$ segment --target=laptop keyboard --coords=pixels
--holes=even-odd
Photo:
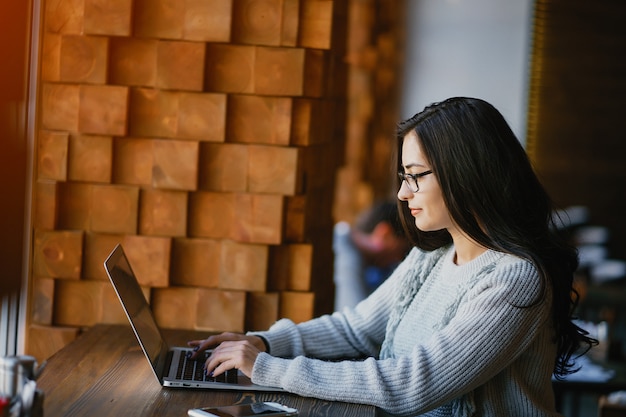
[[[189,359],[185,353],[181,354],[177,368],[176,378],[179,379],[191,381],[204,381],[213,382],[232,383],[236,384],[238,382],[237,373],[238,373],[237,369],[231,369],[215,377],[205,375],[204,370],[204,364],[209,355],[205,350],[204,354],[195,359]]]

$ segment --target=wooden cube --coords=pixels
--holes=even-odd
[[[65,181],[67,178],[68,152],[69,135],[64,132],[40,131],[37,143],[38,147],[37,158],[37,178],[40,180],[52,180]]]
[[[280,295],[280,312],[279,314],[281,318],[288,318],[296,323],[300,323],[312,319],[314,316],[314,304],[315,294],[311,292],[282,292]]]
[[[298,37],[300,22],[300,0],[283,0],[282,27],[280,45],[293,47],[297,46]]]
[[[80,85],[80,92],[79,121],[78,127],[80,132],[104,135],[121,136],[126,135],[127,127],[128,87],[106,85],[100,86]]]
[[[39,277],[44,277],[74,279],[79,280],[81,275],[83,235],[83,231],[47,231],[35,230],[34,236],[33,257],[33,275]]]
[[[254,93],[256,48],[252,46],[225,44],[215,44],[207,43],[205,74],[205,90],[211,92],[240,93]]]
[[[303,95],[310,97],[322,97],[327,95],[326,88],[327,81],[326,76],[328,70],[330,66],[329,54],[325,51],[321,50],[315,50],[307,49],[305,55],[304,78],[303,85],[304,83]]]
[[[91,326],[97,324],[101,319],[103,307],[102,303],[103,299],[102,294],[105,285],[110,285],[109,283],[98,281],[89,281],[85,280],[75,281],[59,279],[55,281],[54,298],[54,324],[64,326]]]
[[[60,49],[59,76],[60,81],[67,82],[81,83],[100,84],[106,83],[107,77],[108,55],[108,38],[104,37],[65,35],[61,37]]]
[[[219,280],[219,276],[221,253],[221,241],[210,239],[178,238],[173,240],[171,265],[171,285],[190,286],[212,288],[217,288]]]
[[[69,142],[68,178],[74,181],[78,181],[108,183],[111,181],[112,167],[112,137],[108,136],[76,135],[71,135]]]
[[[132,268],[140,284],[145,287],[167,287],[169,283],[170,260],[171,250],[171,238],[159,237],[151,237],[132,235],[124,237],[122,244]]]
[[[41,56],[41,80],[44,81],[56,82],[60,81],[61,41],[63,36],[57,33],[45,32],[43,36]]]
[[[129,138],[115,138],[113,143],[114,145],[113,168],[113,181],[118,184],[151,186],[152,182],[153,157],[152,140],[147,139]]]
[[[273,290],[283,291],[285,290],[300,291],[312,291],[311,282],[313,259],[313,246],[310,244],[291,244],[272,247],[269,275],[269,282],[268,286]]]
[[[187,287],[170,287],[168,288],[158,288],[152,290],[152,297],[151,306],[156,320],[161,328],[186,329],[196,329],[195,325],[198,314],[198,289]]]
[[[194,142],[171,140],[155,140],[153,143],[153,168],[152,185],[156,188],[160,188],[180,190],[197,190],[199,143]]]
[[[185,236],[187,223],[187,193],[180,191],[146,189],[141,191],[140,198],[139,223],[139,233],[142,235],[155,236]]]
[[[268,97],[249,95],[229,95],[228,105],[227,136],[230,142],[266,144],[289,145],[291,136],[292,110],[292,99],[284,97]]]
[[[233,3],[232,24],[232,41],[235,43],[259,45],[279,46],[282,38],[283,8],[283,0],[239,0]]]
[[[203,87],[204,64],[205,54],[205,44],[197,42],[162,41],[157,44],[157,68],[156,87],[165,89],[176,90],[181,90],[202,91]]]
[[[196,328],[200,330],[213,331],[219,332],[224,331],[243,332],[244,328],[246,301],[246,293],[242,291],[235,291],[204,289],[197,289],[199,294],[196,322]]]
[[[190,211],[189,216],[189,225],[188,234],[190,237],[221,238],[230,238],[235,218],[240,215],[235,203],[235,195],[231,193],[203,192],[195,192],[190,194],[189,207]]]
[[[326,0],[307,0],[301,3],[299,46],[306,48],[317,49],[330,49],[332,36],[333,22],[333,11],[334,1]]]
[[[33,283],[31,295],[32,297],[31,301],[32,305],[31,314],[31,323],[43,325],[52,325],[53,319],[54,282],[54,279],[50,278],[33,278],[32,283]]]
[[[85,183],[58,183],[57,193],[58,197],[57,206],[57,220],[59,229],[76,230],[90,230],[91,226],[92,206],[92,197],[93,185]]]
[[[287,246],[288,264],[288,289],[295,291],[313,291],[312,283],[313,269],[315,263],[314,252],[314,245],[310,244],[296,244]],[[330,258],[326,264],[332,264],[332,258]],[[328,243],[332,244],[332,240],[328,240]],[[327,283],[332,282],[332,277]],[[331,254],[332,257],[332,250],[330,250]]]
[[[185,0],[185,12],[183,28],[183,39],[208,42],[219,42],[228,43],[230,40],[233,0],[212,0],[208,2],[204,0]]]
[[[285,214],[285,225],[284,238],[286,242],[304,242],[307,237],[308,227],[307,202],[308,198],[304,195],[299,195],[286,198],[285,207],[286,205]]]
[[[131,35],[131,17],[133,4],[132,0],[85,0],[84,5],[84,32],[90,34],[116,36],[127,36]]]
[[[335,172],[340,164],[335,148],[330,143],[330,146],[325,145],[311,146],[303,148],[300,156],[301,160],[302,169],[305,173],[307,180],[307,191],[315,190],[332,189],[334,182],[334,178]]]
[[[113,249],[116,245],[123,242],[124,235],[106,234],[88,232],[85,233],[84,244],[82,279],[108,281],[108,277],[105,271],[103,264]]]
[[[311,238],[314,249],[311,276],[317,278],[310,281],[310,291],[315,293],[315,299],[314,312],[315,316],[332,313],[334,310],[334,296],[335,290],[333,280],[334,253],[332,248],[333,224],[323,227]]]
[[[223,240],[221,246],[220,272],[219,275],[219,288],[224,289],[243,290],[262,292],[266,290],[268,258],[269,248],[265,245],[255,245],[238,243],[228,240]]]
[[[91,226],[89,230],[96,232],[118,234],[133,234],[137,233],[139,189],[133,186],[115,185],[94,185],[92,192],[91,215]]]
[[[235,192],[239,191],[243,192],[247,190],[248,186],[248,146],[237,144],[210,144],[201,144],[200,151],[199,178],[199,187],[204,190],[213,191]]]
[[[300,167],[299,149],[294,147],[260,146],[250,144],[248,153],[254,157],[249,158],[248,175],[248,187],[250,192],[255,193],[261,193],[287,195],[293,195],[301,190],[302,178],[302,170]]]
[[[80,87],[77,85],[61,84],[43,83],[41,93],[41,124],[44,129],[57,130],[74,131],[78,131],[79,119]]]
[[[38,229],[53,230],[56,228],[57,220],[57,183],[52,181],[37,181],[34,186],[33,211],[33,228]]]
[[[236,194],[234,200],[236,210],[233,227],[231,230],[231,239],[241,242],[253,243],[274,244],[281,243],[282,237],[283,213],[283,197],[278,195],[250,194]]]
[[[285,96],[299,96],[304,94],[304,80],[305,50],[298,48],[256,47],[255,63],[254,68],[254,93],[262,95]]]
[[[77,338],[81,329],[74,327],[57,327],[45,326],[34,324],[28,326],[28,343],[26,349],[26,354],[33,356],[37,359],[38,363],[42,363],[59,350]]]
[[[110,81],[112,84],[129,86],[155,86],[157,77],[157,46],[159,42],[153,39],[131,38],[114,38],[110,39]]]
[[[226,95],[213,93],[191,93],[181,92],[179,95],[179,107],[177,120],[178,120],[176,136],[182,139],[188,139],[213,142],[225,142],[226,110]]]
[[[299,146],[308,146],[311,142],[311,131],[316,120],[314,116],[316,105],[314,100],[306,98],[295,98],[293,104],[292,127],[291,134],[293,143]]]
[[[84,0],[51,0],[45,2],[44,19],[44,28],[48,32],[67,34],[82,34],[84,29]]]
[[[252,292],[247,294],[246,303],[245,330],[248,331],[259,331],[266,330],[279,319],[279,293],[270,293]]]
[[[165,39],[181,39],[183,35],[183,30],[185,18],[185,10],[184,3],[179,0],[135,0],[134,9],[134,22],[133,33],[139,37]]]
[[[131,136],[142,137],[158,137],[171,138],[176,137],[179,105],[179,97],[177,93],[173,92],[142,88],[133,88],[130,92],[129,121],[129,131]]]
[[[335,122],[332,104],[322,100],[305,98],[295,98],[293,105],[293,115],[291,136],[293,145],[302,146],[308,146],[326,143],[329,143],[333,137],[333,127]]]

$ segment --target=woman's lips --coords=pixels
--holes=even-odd
[[[420,213],[419,212],[423,211],[421,209],[413,208],[412,209],[411,207],[410,212],[412,216],[415,216]]]

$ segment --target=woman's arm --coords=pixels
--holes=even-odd
[[[285,357],[307,356],[322,359],[354,359],[374,356],[378,356],[384,337],[389,315],[396,305],[403,281],[416,265],[430,255],[415,248],[384,283],[372,294],[352,309],[347,308],[342,311],[320,317],[297,325],[289,320],[280,320],[266,332],[252,332],[247,334],[261,336],[267,340],[272,356]]]

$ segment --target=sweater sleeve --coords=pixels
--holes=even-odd
[[[355,359],[373,356],[378,356],[385,334],[388,317],[395,305],[404,277],[410,272],[411,266],[422,261],[420,260],[429,254],[415,248],[384,283],[372,294],[353,308],[344,308],[343,311],[320,317],[297,325],[287,319],[278,320],[267,332],[251,332],[247,334],[262,336],[268,343],[272,356],[287,358],[305,356],[331,360],[342,359]]]
[[[549,294],[533,266],[526,261],[518,260],[497,267],[468,291],[451,321],[427,341],[416,340],[410,355],[381,360],[371,357],[362,361],[349,361],[331,362],[298,355],[293,359],[279,358],[263,353],[258,356],[253,369],[252,381],[259,384],[281,387],[296,394],[329,400],[371,404],[397,415],[414,415],[436,407],[473,390],[512,364],[549,325]],[[314,344],[335,343],[327,338],[310,342]]]

